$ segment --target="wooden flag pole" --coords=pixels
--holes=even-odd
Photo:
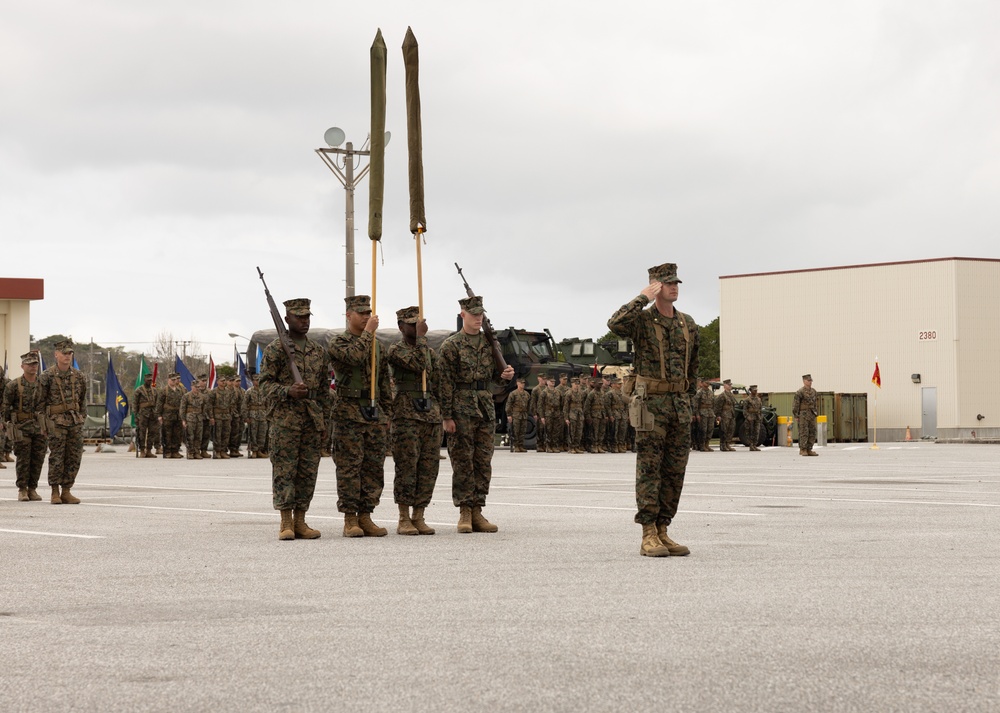
[[[422,287],[422,265],[421,248],[422,236],[424,231],[422,225],[418,224],[417,232],[414,235],[416,243],[416,257],[417,275],[418,297],[418,325],[424,318]],[[427,390],[427,373],[425,368],[422,373],[422,392],[426,394]]]
[[[370,395],[372,406],[375,406],[376,392],[376,387],[378,376],[376,372],[376,360],[377,336],[373,334],[371,357],[371,374]],[[372,239],[372,284],[371,307],[373,315],[377,315],[376,308],[376,300],[377,292],[376,275],[377,245],[378,241]]]

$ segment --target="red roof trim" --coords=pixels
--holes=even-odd
[[[44,298],[44,280],[35,278],[0,278],[0,299],[29,300],[40,300]]]
[[[720,276],[719,279],[725,279],[792,274],[851,269],[889,266],[953,261],[994,262],[1000,262],[1000,259],[957,257],[942,258],[876,263],[828,267],[781,271],[741,274]]]

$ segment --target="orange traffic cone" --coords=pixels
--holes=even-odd
[[[905,441],[909,442],[910,441],[912,440],[910,428],[907,424],[905,435]]]

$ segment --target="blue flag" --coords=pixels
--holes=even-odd
[[[125,394],[121,387],[113,367],[112,359],[109,354],[109,360],[106,381],[106,406],[109,420],[110,430],[109,436],[114,437],[121,427],[128,413],[129,405]]]
[[[250,380],[247,373],[246,365],[240,354],[234,349],[234,355],[237,371],[240,377],[240,382],[241,388],[245,391],[249,389],[250,385]]]
[[[175,355],[175,366],[174,371],[178,373],[180,376],[181,381],[185,388],[189,391],[191,390],[194,377],[178,356]]]

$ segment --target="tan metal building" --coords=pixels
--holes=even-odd
[[[43,279],[23,278],[0,278],[0,348],[6,356],[9,372],[6,376],[13,378],[21,375],[20,356],[30,349],[30,301],[44,299],[44,283]]]
[[[993,393],[1000,370],[1000,260],[954,257],[935,259],[720,277],[720,330],[722,378],[759,385],[761,392],[793,392],[801,386],[801,375],[811,372],[817,391],[867,392],[869,441],[877,424],[879,441],[903,440],[908,426],[913,438],[1000,438],[1000,399]],[[877,357],[883,386],[878,390],[871,382]]]

